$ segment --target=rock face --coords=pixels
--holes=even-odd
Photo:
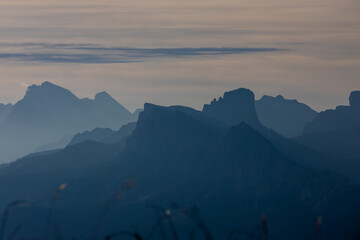
[[[278,133],[286,137],[290,138],[298,136],[302,134],[304,128],[307,123],[313,121],[317,114],[317,112],[312,109],[308,106],[295,100],[286,99],[280,95],[276,97],[266,96],[265,94],[261,99],[256,101],[255,105],[258,116],[261,123],[265,126],[272,129]]]
[[[327,110],[319,113],[313,122],[308,123],[304,129],[303,135],[295,139],[303,144],[319,151],[331,154],[339,154],[344,156],[348,156],[356,158],[360,158],[360,100],[360,91],[355,91],[350,94],[349,100],[350,104],[349,106],[339,106],[334,110]]]
[[[67,136],[99,127],[105,128],[118,129],[124,124],[135,121],[134,116],[105,92],[98,93],[94,99],[80,99],[73,94],[68,90],[49,82],[45,82],[39,86],[33,85],[28,88],[24,97],[13,106],[11,111],[6,118],[0,124],[0,155],[7,161],[14,160],[26,154],[33,152],[39,147],[49,143],[56,142]]]
[[[244,122],[252,126],[258,126],[260,123],[257,116],[255,109],[255,100],[253,92],[248,89],[240,88],[232,91],[225,92],[224,96],[219,98],[218,100],[214,99],[210,104],[205,104],[202,111],[205,114],[212,117],[217,120],[225,122],[229,126],[233,126],[243,121]]]

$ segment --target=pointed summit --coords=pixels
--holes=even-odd
[[[100,101],[109,100],[113,100],[113,98],[105,91],[104,91],[97,93],[95,96],[95,100],[102,100]]]
[[[133,120],[131,116],[132,116],[130,112],[123,106],[108,94],[107,92],[103,91],[101,92],[100,92],[95,95],[94,102],[97,107],[102,109],[104,111],[103,114],[105,114],[107,112],[113,112],[113,113],[117,112],[117,114],[124,116],[126,115],[127,117],[126,122],[129,122]]]
[[[110,104],[115,106],[119,106],[123,107],[113,98],[105,91],[104,91],[97,93],[95,96],[94,101],[99,104]]]

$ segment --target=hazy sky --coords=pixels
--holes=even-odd
[[[360,89],[360,0],[354,0],[205,0],[166,0],[125,0],[64,0],[60,1],[50,0],[0,0],[0,103],[15,102],[23,96],[27,85],[49,81],[67,88],[80,97],[92,97],[97,92],[105,90],[126,107],[133,111],[145,102],[165,105],[180,104],[199,108],[225,91],[241,87],[251,88],[258,99],[263,95],[282,95],[287,98],[296,98],[319,110],[347,103],[349,91]]]

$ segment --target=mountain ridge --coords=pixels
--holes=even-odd
[[[106,144],[87,140],[92,136],[85,136],[80,143],[71,145],[62,150],[31,155],[13,164],[8,164],[0,169],[0,187],[1,195],[14,197],[42,195],[65,180],[69,186],[62,194],[54,210],[58,223],[64,225],[64,238],[76,236],[89,237],[89,229],[96,224],[96,215],[101,213],[104,204],[115,195],[122,195],[122,185],[130,180],[137,183],[113,207],[100,234],[118,231],[120,226],[124,229],[131,229],[134,224],[138,224],[140,233],[151,231],[153,213],[143,207],[152,204],[167,207],[170,200],[188,206],[196,204],[202,211],[202,216],[216,239],[224,237],[234,226],[252,230],[258,223],[258,216],[265,213],[271,224],[271,236],[275,239],[308,239],[312,237],[316,220],[320,215],[324,218],[324,227],[321,232],[328,239],[338,239],[347,234],[354,236],[359,233],[360,215],[360,192],[359,185],[349,178],[337,173],[314,166],[327,158],[313,150],[280,135],[262,125],[256,115],[254,94],[248,89],[239,89],[228,93],[200,111],[182,106],[165,107],[146,103],[135,124],[135,129],[116,144]],[[45,211],[48,206],[46,199],[42,199],[18,213],[27,229],[20,234],[37,236],[36,223],[27,221],[40,207]],[[173,222],[178,228],[181,237],[187,237],[183,220],[174,216]],[[160,233],[155,233],[154,237],[162,238]],[[18,222],[11,222],[11,226],[15,227]],[[92,162],[96,164],[87,168]]]
[[[94,99],[80,99],[68,90],[49,82],[45,82],[40,85],[33,85],[29,86],[24,97],[13,106],[10,112],[7,116],[0,124],[0,153],[5,160],[10,161],[35,151],[38,148],[46,144],[58,141],[66,136],[71,135],[98,127],[118,129],[124,124],[131,122],[136,121],[136,117],[120,104],[113,99],[110,95],[105,92],[101,92],[96,95]]]
[[[360,91],[354,91],[350,93],[348,106],[338,106],[334,109],[326,110],[319,113],[315,119],[307,124],[302,135],[294,139],[302,144],[317,150],[317,151],[329,153],[335,155],[342,155],[360,159],[360,103]]]
[[[264,95],[263,97],[255,102],[256,109],[260,122],[265,125],[265,126],[274,130],[278,133],[286,137],[290,138],[295,137],[301,135],[306,124],[311,121],[315,119],[317,112],[312,109],[304,103],[301,103],[294,99],[285,99],[283,96],[279,95],[275,97]]]

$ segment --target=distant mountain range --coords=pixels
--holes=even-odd
[[[34,151],[44,145],[60,141],[64,137],[74,135],[81,132],[99,127],[104,128],[118,129],[123,125],[136,120],[137,115],[131,113],[104,91],[97,94],[94,99],[80,99],[70,92],[70,91],[49,82],[45,82],[39,86],[35,85],[29,86],[24,97],[14,105],[0,124],[0,154],[3,161],[9,161],[21,157]],[[47,150],[46,146],[43,150]],[[56,144],[51,145],[56,147]]]
[[[349,102],[349,106],[339,106],[332,110],[327,110],[319,113],[314,120],[305,126],[303,135],[296,138],[296,141],[319,151],[339,156],[348,156],[354,158],[360,159],[360,91],[354,91],[350,93]]]
[[[74,145],[85,141],[93,141],[97,142],[110,144],[119,142],[120,141],[125,137],[131,135],[136,126],[136,122],[133,122],[122,126],[119,130],[115,131],[109,128],[96,128],[90,131],[84,131],[86,132],[76,134],[68,144],[70,147],[70,145]]]
[[[170,208],[173,222],[183,240],[192,228],[177,212],[174,202],[187,206],[197,205],[202,219],[211,231],[215,239],[224,239],[233,228],[249,231],[256,228],[260,214],[266,214],[269,224],[269,233],[272,239],[315,239],[315,223],[320,215],[323,220],[321,234],[324,239],[340,239],[345,236],[360,237],[360,189],[358,184],[349,178],[329,170],[327,163],[329,155],[285,137],[264,126],[256,114],[254,93],[244,88],[227,92],[221,97],[204,106],[202,111],[180,106],[164,107],[146,103],[136,123],[131,123],[115,131],[108,129],[96,129],[76,135],[65,149],[32,154],[0,168],[0,197],[0,207],[4,207],[8,201],[26,198],[31,203],[12,212],[14,217],[9,220],[9,229],[14,229],[19,223],[23,227],[18,236],[42,236],[51,194],[65,180],[68,186],[58,199],[54,214],[54,223],[60,227],[63,238],[89,239],[95,231],[101,236],[108,233],[136,228],[142,234],[149,232],[156,221],[152,210],[143,207],[152,204]],[[128,179],[133,179],[137,184],[122,197],[121,186]],[[99,226],[98,216],[109,209],[108,203],[115,195],[117,202],[111,202],[111,211]],[[350,98],[350,108],[358,106],[357,93]],[[153,239],[162,238],[161,231],[156,231]]]
[[[301,135],[306,124],[314,120],[317,114],[317,112],[312,109],[308,106],[295,100],[290,100],[286,99],[280,95],[276,97],[267,96],[265,95],[259,100],[257,100],[255,104],[257,113],[260,121],[265,126],[274,130],[278,133],[284,136],[289,138],[296,137]]]

